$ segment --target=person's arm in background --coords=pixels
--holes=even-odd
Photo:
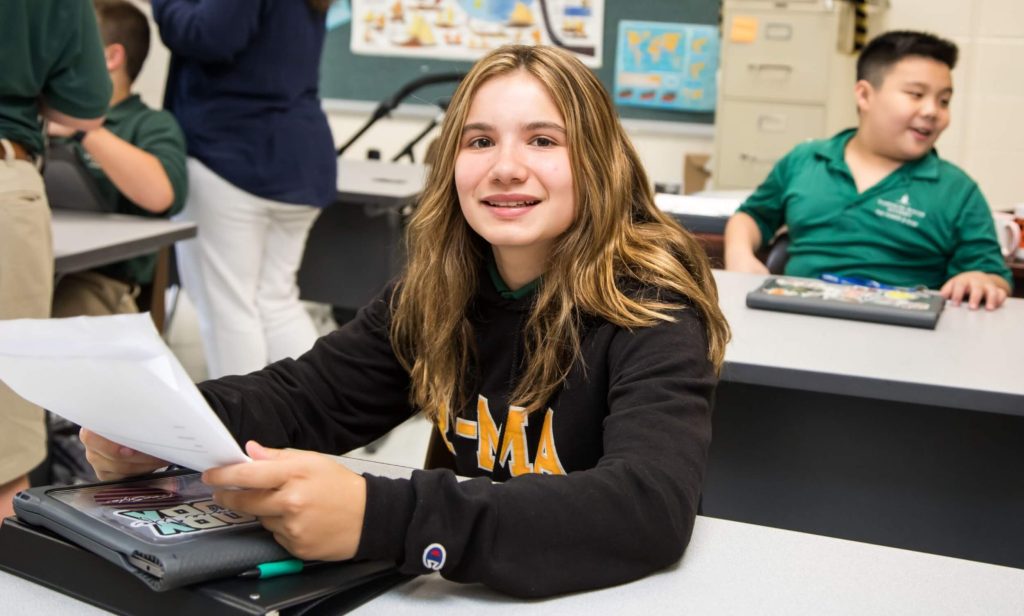
[[[106,62],[102,44],[91,3],[83,3],[80,21],[77,31],[78,38],[66,45],[63,55],[55,62],[39,96],[39,112],[45,119],[61,123],[76,130],[88,131],[101,126],[108,107],[113,87],[106,69]]]
[[[74,117],[70,115],[60,112],[48,107],[44,104],[41,105],[41,115],[52,123],[55,123],[68,128],[71,133],[78,130],[85,131],[90,131],[101,127],[105,118],[105,108],[103,113],[97,117],[87,118]]]
[[[939,292],[956,307],[966,300],[970,309],[976,309],[983,304],[988,311],[999,308],[1011,292],[1012,275],[1002,256],[996,235],[991,211],[979,188],[974,186],[958,216],[955,231],[957,243],[947,269],[948,279]]]
[[[152,0],[152,13],[164,43],[172,53],[178,56],[205,62],[231,62],[236,54],[245,49],[259,27],[259,16],[263,9],[263,0]]]
[[[724,248],[725,270],[761,274],[768,274],[769,270],[764,263],[757,258],[755,254],[762,244],[762,236],[756,221],[749,215],[743,212],[736,212],[729,220],[726,225],[724,235]]]
[[[783,198],[785,183],[781,167],[786,159],[783,159],[774,167],[765,180],[728,221],[724,235],[725,270],[761,274],[769,274],[767,267],[755,254],[766,240],[772,238],[776,230],[785,222],[785,212]]]
[[[119,137],[104,127],[87,131],[81,142],[83,148],[99,166],[121,194],[140,208],[156,214],[172,214],[179,210],[184,201],[187,184],[185,162],[186,154],[184,138],[176,124],[166,126],[151,122],[155,126],[154,130],[143,131],[146,135],[145,141],[135,145]],[[59,136],[71,136],[74,132],[71,128],[51,123],[49,134]]]

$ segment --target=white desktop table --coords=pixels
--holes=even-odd
[[[1024,570],[1014,569],[703,517],[698,517],[691,543],[679,564],[630,584],[542,600],[520,601],[475,585],[452,584],[435,574],[418,578],[367,603],[352,613],[360,615],[383,614],[520,614],[524,611],[549,614],[633,614],[647,616],[654,614],[760,614],[769,615],[890,614],[1018,616],[1024,612]],[[106,613],[91,606],[9,574],[0,572],[0,610],[7,614],[66,614],[89,615]],[[347,463],[356,471],[396,477],[408,476],[412,469],[349,459]]]
[[[177,241],[194,237],[197,231],[194,223],[116,214],[72,211],[55,209],[52,213],[53,246],[55,259],[55,271],[58,275],[85,270],[130,258],[152,253]]]
[[[1008,568],[699,516],[689,547],[680,563],[667,570],[626,585],[525,603],[512,600],[478,585],[461,585],[446,581],[436,574],[415,579],[350,612],[355,615],[417,616],[426,612],[442,614],[540,614],[581,615],[608,614],[650,616],[666,614],[791,616],[802,615],[955,615],[1018,616],[1024,612],[1024,571]]]
[[[721,306],[733,330],[713,413],[713,437],[704,495],[705,515],[1024,568],[1024,300],[1011,298],[996,312],[947,305],[934,331],[921,329],[746,308],[745,294],[759,285],[765,276],[715,271]]]
[[[727,348],[723,380],[916,403],[1019,415],[1024,415],[1024,299],[1009,298],[1001,309],[990,312],[946,305],[935,331],[905,327],[751,309],[745,306],[746,293],[760,285],[765,276],[715,270],[720,305],[732,328],[733,338]]]
[[[426,166],[418,163],[402,163],[377,160],[339,159],[337,169],[337,203],[361,206],[376,206],[390,209],[411,204],[420,193],[426,181]]]
[[[158,330],[163,330],[165,318],[164,293],[168,280],[169,249],[174,242],[196,237],[197,227],[195,223],[141,217],[121,214],[52,209],[52,229],[55,275],[57,279],[66,274],[83,271],[135,257],[159,252],[153,283],[154,292],[150,302],[149,311]]]

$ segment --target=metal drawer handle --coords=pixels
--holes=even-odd
[[[783,41],[787,41],[791,39],[793,34],[793,29],[792,25],[783,23],[767,23],[765,30],[765,38],[768,40]]]
[[[763,157],[757,157],[741,151],[739,154],[739,160],[745,163],[752,163],[756,165],[773,165],[778,162],[778,159],[767,159]]]
[[[786,130],[787,123],[785,116],[777,115],[759,115],[757,119],[757,128],[762,131],[767,132],[782,132]]]
[[[792,73],[793,69],[792,66],[784,64],[762,63],[749,63],[748,68],[749,70],[761,72],[762,71],[779,71],[788,73]]]

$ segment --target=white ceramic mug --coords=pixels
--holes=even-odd
[[[1017,221],[1018,225],[1021,229],[1024,235],[1024,203],[1018,203],[1014,209],[1014,215]],[[1016,252],[1016,259],[1020,261],[1024,261],[1024,237],[1018,245]]]
[[[1002,212],[994,212],[993,215],[997,237],[1000,247],[1003,256],[1008,258],[1015,255],[1021,245],[1021,228],[1017,222],[1014,214]]]

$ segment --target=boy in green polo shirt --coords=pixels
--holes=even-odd
[[[150,33],[148,21],[140,10],[124,0],[93,0],[104,46],[107,68],[114,87],[106,120],[102,127],[81,133],[50,123],[50,134],[74,138],[79,156],[97,181],[100,194],[115,206],[119,213],[151,217],[169,217],[182,209],[187,191],[186,152],[183,134],[170,112],[151,110],[131,89],[148,53]],[[62,278],[54,292],[53,316],[97,315],[130,312],[148,308],[149,294],[137,290],[152,283],[156,255],[147,255],[100,268],[95,271],[69,275]]]
[[[894,30],[872,40],[858,58],[855,94],[860,124],[827,140],[809,141],[798,146],[777,163],[765,181],[729,220],[725,233],[725,261],[727,270],[769,273],[754,253],[785,224],[791,240],[785,274],[809,277],[829,273],[844,277],[865,278],[889,285],[936,288],[956,306],[965,300],[973,310],[983,303],[990,310],[1001,306],[1011,289],[1012,276],[1000,252],[989,207],[976,184],[961,169],[939,158],[932,146],[949,123],[949,104],[952,94],[951,71],[958,57],[954,43],[923,33]]]

